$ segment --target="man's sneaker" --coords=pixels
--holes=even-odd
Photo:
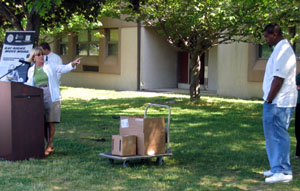
[[[275,173],[274,175],[265,179],[265,182],[268,183],[284,182],[288,182],[292,180],[293,178],[293,176],[291,175],[286,175],[282,173]]]
[[[266,171],[264,172],[264,176],[268,177],[274,175],[273,171],[272,173],[271,170]]]

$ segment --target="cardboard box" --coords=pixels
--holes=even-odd
[[[136,135],[137,137],[137,154],[140,155],[149,155],[164,154],[166,149],[165,146],[166,139],[165,132],[165,122],[164,118],[145,118],[145,119],[141,117],[125,117],[121,116],[120,119],[120,135]]]
[[[136,155],[137,146],[136,148],[137,137],[133,135],[113,135],[112,138],[112,155],[127,156],[131,156]]]

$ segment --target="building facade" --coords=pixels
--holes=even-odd
[[[77,57],[82,57],[82,63],[75,71],[62,75],[62,85],[92,88],[120,90],[149,90],[154,89],[189,88],[189,58],[187,53],[182,52],[168,44],[165,39],[157,34],[153,28],[142,26],[132,22],[127,22],[115,19],[107,18],[102,20],[103,26],[99,30],[85,31],[77,35],[71,34],[67,37],[52,44],[53,51],[59,53],[65,63]],[[256,45],[245,43],[231,43],[233,44],[220,45],[209,50],[201,59],[201,69],[200,80],[203,88],[210,90],[215,91],[217,95],[223,96],[243,98],[262,98],[262,82],[268,55],[264,53],[264,49]],[[104,37],[96,38],[93,33],[101,33]],[[300,56],[300,50],[295,46],[295,50]]]

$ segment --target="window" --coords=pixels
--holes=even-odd
[[[68,37],[69,36],[65,37],[60,40],[59,49],[60,55],[67,55],[68,53]]]
[[[118,29],[106,29],[106,33],[107,47],[107,56],[118,56],[118,47],[119,37],[119,33]]]
[[[94,66],[84,65],[82,66],[83,70],[83,71],[88,72],[99,72],[99,67],[98,66]]]
[[[118,76],[121,72],[120,51],[121,38],[120,33],[121,29],[117,28],[115,27],[117,26],[112,26],[116,28],[100,28],[99,30],[101,35],[105,37],[100,39],[100,47],[104,47],[105,48],[101,48],[99,55],[99,72],[101,73],[114,74],[118,74]]]
[[[83,56],[98,56],[99,54],[99,38],[94,35],[100,31],[96,30],[90,30],[92,31],[87,31],[79,32],[77,36],[76,53],[76,55]]]
[[[268,59],[270,56],[272,52],[272,48],[269,46],[265,44],[263,45],[259,45],[259,58]]]

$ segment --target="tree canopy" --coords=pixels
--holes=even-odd
[[[275,22],[286,29],[295,25],[295,23],[300,23],[300,0],[0,0],[0,31],[3,35],[5,29],[15,30],[31,30],[36,31],[36,41],[38,41],[40,33],[58,36],[67,32],[74,32],[94,27],[100,25],[98,14],[120,18],[121,15],[127,15],[126,20],[131,21],[141,22],[146,25],[155,27],[159,33],[163,35],[170,44],[179,48],[189,53],[191,62],[190,67],[190,94],[191,98],[195,98],[199,97],[200,92],[199,71],[200,73],[199,57],[213,47],[222,44],[237,42],[261,42],[261,32],[264,26],[271,22]]]
[[[199,57],[211,48],[220,44],[230,43],[238,41],[249,42],[261,42],[261,32],[264,26],[271,22],[275,22],[284,27],[290,27],[300,21],[299,16],[299,0],[205,0],[145,0],[141,1],[129,0],[109,0],[103,10],[106,15],[117,17],[121,15],[127,15],[127,20],[141,21],[143,24],[155,27],[160,34],[164,35],[169,43],[189,53],[191,61],[190,70],[191,77],[190,82],[190,94],[191,98],[199,98],[200,90],[199,71],[200,73]]]
[[[103,3],[106,0],[0,0],[0,23],[2,32],[7,29],[12,30],[19,30],[36,31],[36,36],[35,40],[38,41],[40,32],[45,33],[50,33],[53,35],[57,35],[68,31],[84,29],[98,24],[99,26],[98,16]]]

